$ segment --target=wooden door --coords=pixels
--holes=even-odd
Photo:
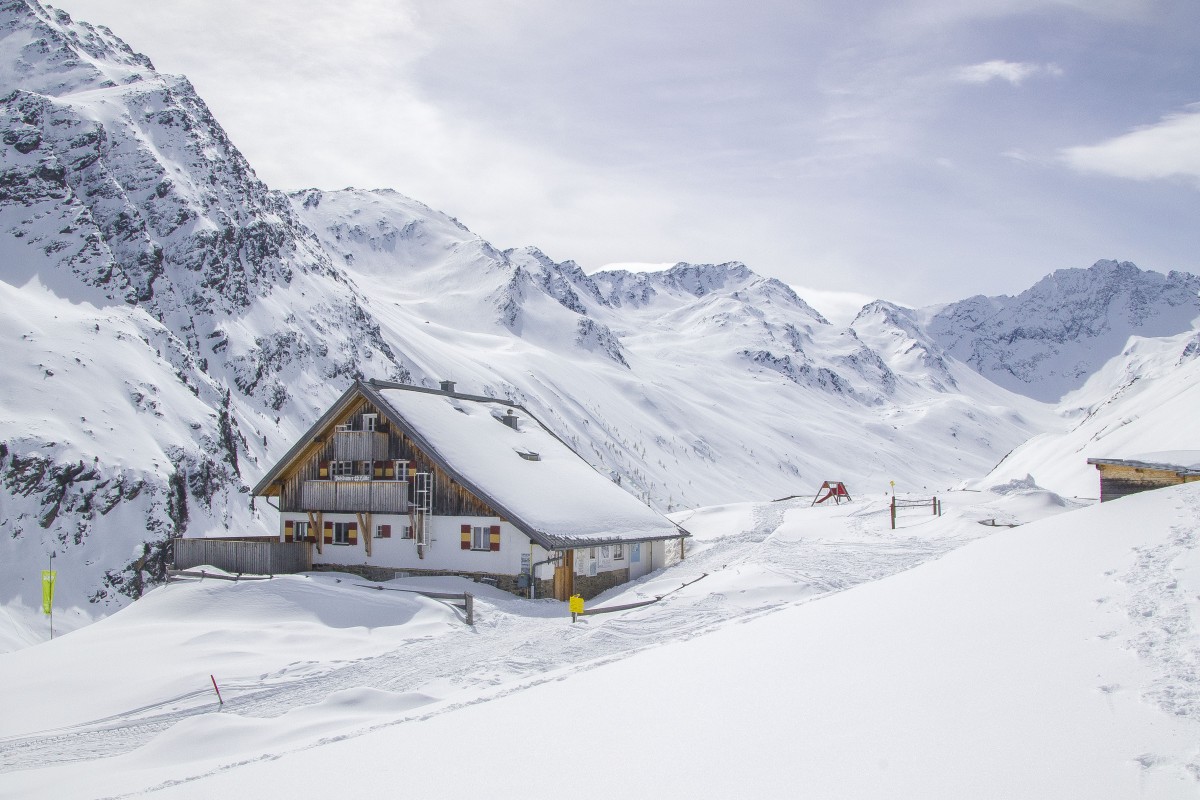
[[[561,561],[556,565],[554,573],[554,591],[555,599],[566,602],[573,594],[574,550],[565,550]]]

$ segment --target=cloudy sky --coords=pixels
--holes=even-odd
[[[1200,2],[1190,0],[843,0],[839,2],[675,0],[253,0],[57,0],[72,16],[109,27],[166,72],[187,74],[259,174],[274,189],[391,187],[451,214],[501,248],[535,244],[557,260],[573,259],[590,271],[612,262],[744,261],[757,271],[817,290],[844,290],[920,305],[972,295],[1018,292],[1052,269],[1088,266],[1100,257],[1131,260],[1148,269],[1200,271]]]

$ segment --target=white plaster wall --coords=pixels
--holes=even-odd
[[[630,572],[630,580],[636,579],[653,571],[652,560],[652,543],[632,543],[627,545],[627,560]]]
[[[359,531],[357,545],[339,545],[323,544],[321,554],[313,550],[313,564],[366,565],[407,569],[424,569],[516,575],[521,572],[521,555],[530,553],[530,540],[513,526],[494,517],[430,517],[428,524],[430,543],[425,549],[425,558],[418,557],[415,539],[402,539],[403,527],[410,523],[407,515],[371,514],[372,536],[378,524],[391,524],[391,537],[386,539],[372,538],[372,554],[367,557],[363,532]],[[474,526],[500,525],[500,551],[461,550],[461,527],[464,523]],[[325,513],[322,520],[338,522],[357,522],[355,514]],[[281,538],[285,520],[308,521],[307,515],[302,513],[283,513],[280,525]],[[545,551],[535,545],[533,562],[547,558]]]
[[[606,548],[602,546],[591,548],[580,548],[575,551],[575,574],[585,576],[631,567],[630,558],[631,543],[624,543],[622,547],[622,556],[618,559],[614,554],[614,549],[611,545]],[[644,558],[647,545],[643,545],[642,553]],[[596,567],[595,573],[591,569],[593,561]]]

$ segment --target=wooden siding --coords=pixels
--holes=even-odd
[[[311,570],[311,545],[302,542],[288,543],[273,541],[253,541],[197,538],[177,538],[173,540],[175,568],[186,569],[207,564],[232,573],[265,574],[289,574]]]
[[[1105,502],[1136,493],[1200,480],[1200,475],[1179,475],[1176,470],[1157,469],[1124,465],[1099,464],[1101,491],[1101,502]]]
[[[408,513],[409,495],[408,482],[377,480],[308,480],[301,483],[300,509],[284,509],[291,510],[338,512]]]
[[[410,470],[433,473],[434,492],[432,514],[440,516],[500,516],[497,512],[434,464],[407,435],[386,423],[386,418],[370,403],[364,399],[355,404],[326,430],[298,467],[286,475],[279,489],[279,508],[285,512],[312,511],[351,511],[383,513],[407,513],[411,496],[410,483],[386,480],[342,481],[323,480],[320,474],[320,463],[343,460],[364,461],[408,461]],[[379,414],[376,432],[335,430],[335,426],[346,425],[361,430],[364,414]]]

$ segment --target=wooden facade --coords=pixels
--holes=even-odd
[[[402,513],[423,505],[416,495],[418,474],[430,476],[432,494],[430,514],[440,516],[499,516],[496,512],[433,462],[405,433],[388,424],[385,417],[367,399],[361,399],[335,421],[331,431],[322,432],[278,483],[280,511]]]
[[[1200,469],[1185,466],[1119,459],[1098,459],[1088,459],[1088,463],[1096,466],[1100,473],[1101,502],[1105,502],[1136,493],[1200,480]]]

